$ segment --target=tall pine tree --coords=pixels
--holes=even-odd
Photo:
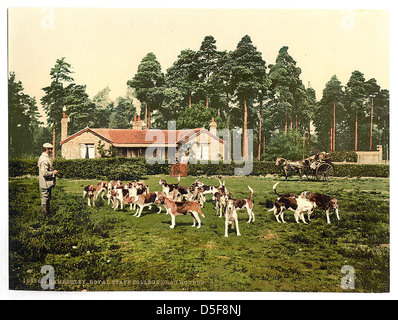
[[[300,106],[305,98],[305,89],[300,79],[301,69],[296,66],[296,61],[289,55],[287,46],[283,46],[279,51],[279,53],[276,59],[276,63],[270,66],[269,77],[271,81],[270,90],[275,103],[278,105],[277,107],[275,116],[283,120],[282,121],[284,131],[286,132],[288,128],[293,128],[296,116],[300,111]]]
[[[167,69],[166,76],[166,81],[169,88],[173,88],[177,89],[182,93],[184,101],[183,102],[183,107],[187,106],[191,107],[192,103],[192,97],[193,93],[196,89],[196,85],[198,81],[199,76],[198,76],[196,56],[196,52],[190,49],[186,49],[181,51],[176,60],[171,67]]]
[[[25,155],[37,154],[41,150],[35,150],[34,137],[34,133],[38,128],[41,123],[39,120],[40,116],[35,98],[33,98],[23,92],[24,89],[21,81],[16,81],[16,75],[14,72],[10,72],[8,80],[8,127],[9,149],[9,158],[19,157]]]
[[[205,103],[207,108],[209,107],[209,100],[212,95],[216,94],[216,82],[213,76],[214,76],[218,66],[218,61],[220,58],[220,54],[217,50],[216,44],[216,40],[211,36],[206,36],[202,42],[200,49],[196,54],[198,78],[197,90],[204,96]]]
[[[137,72],[133,78],[127,82],[127,85],[135,89],[135,91],[137,98],[141,103],[145,112],[145,125],[148,130],[151,126],[151,112],[158,109],[162,104],[164,98],[165,82],[164,76],[161,69],[161,66],[154,53],[149,52],[142,60],[138,67]]]
[[[56,141],[55,149],[58,155],[60,149],[56,147],[60,141],[60,120],[61,122],[64,107],[66,108],[66,112],[71,119],[71,121],[68,128],[70,133],[83,129],[85,127],[90,125],[91,117],[95,110],[95,104],[89,99],[85,85],[78,85],[73,82],[74,80],[71,75],[73,72],[70,64],[63,58],[57,60],[55,66],[51,69],[50,74],[52,82],[49,87],[41,88],[46,94],[41,98],[41,102],[46,113],[48,126],[52,128],[55,131]]]
[[[315,112],[313,120],[316,130],[319,149],[324,150],[330,150],[333,136],[333,126],[334,108],[336,111],[336,132],[334,132],[334,136],[336,139],[336,150],[350,150],[345,148],[346,139],[343,138],[347,134],[346,111],[344,105],[344,94],[342,85],[335,74],[327,83],[323,91],[323,95]]]
[[[251,38],[247,35],[245,35],[238,44],[236,49],[231,54],[231,60],[233,61],[231,82],[238,100],[243,108],[243,158],[248,160],[248,142],[247,138],[248,118],[248,108],[252,109],[254,100],[258,97],[258,93],[263,87],[264,80],[266,76],[266,64],[261,54],[252,43]]]

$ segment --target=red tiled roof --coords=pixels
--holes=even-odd
[[[61,145],[69,141],[82,134],[86,132],[91,132],[93,134],[110,143],[113,143],[109,139],[103,136],[102,136],[94,131],[88,127],[86,127],[86,128],[70,136],[64,140],[60,142]]]
[[[184,144],[188,142],[193,139],[201,133],[205,133],[214,139],[219,141],[221,143],[227,144],[223,140],[214,135],[207,130],[203,128],[201,130],[190,136],[186,136],[185,138],[178,141],[179,143]]]
[[[210,132],[203,128],[190,129],[184,130],[161,130],[157,129],[145,130],[123,129],[91,128],[88,127],[61,141],[61,145],[70,140],[86,132],[90,132],[95,135],[114,145],[129,144],[142,144],[165,143],[165,144],[172,143],[185,143],[191,140],[193,137],[198,135],[202,132],[204,132],[223,143],[223,141],[210,133]]]
[[[161,143],[175,143],[185,139],[193,135],[203,129],[181,130],[159,130],[155,129],[151,130],[144,130],[122,129],[92,129],[92,130],[111,141],[115,144],[152,144],[156,142]]]

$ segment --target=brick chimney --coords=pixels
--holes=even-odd
[[[133,130],[142,130],[142,125],[143,125],[141,120],[140,117],[141,116],[134,116],[133,125]]]
[[[65,110],[66,112],[66,108],[64,105],[63,110],[63,118],[61,120],[61,141],[67,139],[68,135],[67,128],[68,130],[68,124],[70,120],[69,117],[67,119],[66,115]]]
[[[212,135],[217,136],[217,125],[213,117],[212,120],[209,126],[210,128],[210,130],[209,130],[211,134],[214,134]]]

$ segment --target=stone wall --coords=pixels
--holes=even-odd
[[[381,145],[377,145],[377,151],[356,151],[357,155],[358,155],[357,162],[359,164],[385,164],[385,161],[382,160],[383,149]]]
[[[203,144],[208,146],[208,160],[214,160],[218,161],[224,159],[224,144],[219,142],[218,140],[214,139],[205,133],[201,133],[201,134],[188,142],[183,146],[189,150],[189,151],[193,152],[193,157],[197,160],[201,160],[201,145]]]
[[[89,132],[85,132],[66,142],[62,146],[62,157],[66,159],[77,159],[81,158],[80,153],[80,144],[94,144],[94,150],[95,158],[100,158],[98,151],[98,143],[100,140],[102,144],[105,144],[104,148],[107,149],[111,146],[109,143],[104,141],[97,136]]]

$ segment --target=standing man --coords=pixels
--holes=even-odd
[[[180,169],[180,176],[184,176],[183,177],[187,176],[188,166],[189,159],[188,155],[188,151],[186,151],[186,152],[182,154],[182,156],[180,160],[179,171]]]
[[[43,146],[43,151],[38,161],[39,173],[39,185],[41,189],[41,211],[43,216],[47,216],[49,214],[51,194],[52,189],[55,185],[56,181],[56,176],[58,171],[53,169],[53,165],[51,157],[53,150],[53,145],[49,143],[45,143]]]
[[[189,161],[188,152],[184,152],[186,153],[183,153],[182,158],[181,156],[180,163],[183,164],[188,164]]]

